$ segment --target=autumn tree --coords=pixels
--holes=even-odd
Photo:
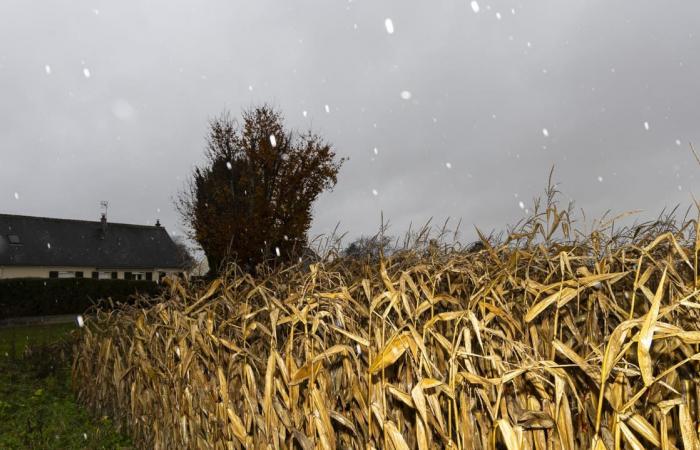
[[[175,245],[180,268],[187,271],[191,271],[197,264],[196,260],[192,253],[192,251],[185,240],[179,236],[172,239]]]
[[[323,191],[334,187],[344,158],[337,160],[331,145],[310,131],[302,133],[286,129],[281,112],[267,105],[263,105],[243,111],[240,123],[226,113],[210,121],[206,144],[205,163],[195,168],[187,188],[180,195],[177,206],[185,224],[190,229],[190,237],[200,244],[207,258],[211,270],[215,273],[228,262],[235,262],[248,271],[253,271],[259,262],[274,260],[284,262],[297,257],[307,244],[307,234],[312,218],[312,204]]]
[[[378,234],[371,237],[361,236],[352,242],[343,250],[342,254],[347,257],[358,259],[368,259],[372,261],[377,261],[382,256],[391,252],[392,237]]]

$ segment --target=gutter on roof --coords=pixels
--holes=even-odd
[[[0,267],[63,267],[67,268],[72,267],[95,267],[96,270],[104,270],[106,271],[112,269],[121,270],[125,269],[136,270],[154,271],[156,268],[161,269],[170,269],[180,271],[184,270],[182,268],[173,266],[159,266],[155,267],[133,266],[94,266],[90,265],[52,264],[32,264],[26,263],[24,264],[0,264]]]

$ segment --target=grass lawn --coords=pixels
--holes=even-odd
[[[67,342],[70,336],[70,331],[75,329],[75,324],[59,324],[0,328],[0,449],[110,449],[131,448],[129,439],[118,432],[107,418],[93,418],[75,402],[70,383],[70,346]],[[25,354],[27,348],[32,351]]]

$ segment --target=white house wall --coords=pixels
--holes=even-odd
[[[83,271],[83,278],[91,278],[93,272],[118,272],[118,279],[124,279],[125,272],[142,272],[147,273],[148,271],[136,269],[126,270],[128,271],[121,270],[101,269],[99,270],[93,267],[49,267],[27,266],[0,266],[0,279],[23,278],[49,278],[50,271],[65,272],[78,272]],[[179,273],[179,270],[157,268],[153,272],[153,280],[157,281],[159,272],[164,272],[167,274]]]

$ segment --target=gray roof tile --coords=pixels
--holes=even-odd
[[[160,268],[179,268],[181,264],[177,248],[163,226],[147,226],[106,222],[106,233],[102,232],[102,222],[0,214],[0,266],[80,266],[115,269]],[[18,236],[20,244],[10,244],[10,236]]]

